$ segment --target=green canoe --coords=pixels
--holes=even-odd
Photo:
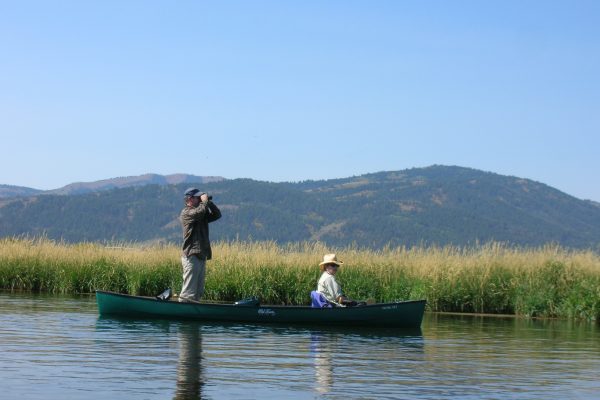
[[[335,308],[313,308],[308,306],[250,305],[221,304],[197,302],[193,303],[180,303],[176,301],[165,301],[150,297],[133,296],[103,291],[97,291],[96,296],[99,312],[101,316],[116,315],[138,318],[150,317],[174,319],[187,319],[211,321],[221,321],[251,323],[267,323],[310,324],[344,326],[375,326],[407,328],[419,328],[422,322],[426,301],[422,300],[375,304],[357,307]]]

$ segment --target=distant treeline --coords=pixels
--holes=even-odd
[[[435,166],[434,167],[370,174],[344,179],[290,183],[272,183],[243,179],[197,184],[201,189],[213,195],[215,203],[222,209],[223,218],[211,225],[211,239],[218,240],[275,241],[280,244],[315,241],[336,247],[356,246],[373,249],[404,246],[470,246],[480,242],[504,242],[512,245],[538,247],[548,243],[556,243],[565,247],[600,250],[600,204],[580,200],[545,185],[533,181],[494,174],[466,168]],[[77,195],[42,195],[0,200],[0,237],[43,236],[72,243],[93,242],[180,243],[181,233],[178,216],[183,204],[182,193],[190,183],[176,185],[150,185],[124,188]]]
[[[390,247],[377,251],[352,247],[334,249],[323,244],[307,242],[280,246],[273,242],[249,242],[233,241],[214,243],[214,260],[209,261],[205,298],[209,300],[232,301],[251,296],[258,296],[263,304],[309,304],[309,292],[315,289],[319,274],[318,264],[324,253],[335,252],[345,263],[337,274],[346,294],[355,299],[382,302],[426,298],[429,311],[511,314],[532,317],[555,317],[600,320],[600,255],[591,251],[566,249],[556,246],[521,249],[512,248],[496,243],[467,247]],[[141,295],[154,295],[171,286],[177,293],[181,286],[181,271],[178,246],[170,245],[147,247],[133,244],[106,246],[91,243],[69,244],[43,239],[1,239],[0,244],[0,289],[39,291],[55,293],[90,293],[96,290],[106,290]]]

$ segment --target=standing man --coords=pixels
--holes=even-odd
[[[181,303],[189,300],[198,301],[203,294],[205,281],[206,261],[211,259],[212,255],[209,237],[208,223],[215,221],[221,217],[221,212],[208,195],[195,188],[189,188],[184,193],[185,206],[180,213],[180,219],[183,230],[182,262],[183,270],[183,284],[179,299]]]

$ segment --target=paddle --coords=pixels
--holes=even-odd
[[[257,297],[253,296],[242,300],[236,301],[233,305],[240,306],[256,307],[260,306],[260,302]],[[168,288],[161,293],[155,296],[158,300],[164,301],[168,301],[172,296],[172,292],[170,288]],[[186,303],[205,304],[208,302],[202,302],[195,300],[186,298],[181,302]]]
[[[349,300],[343,301],[345,302],[341,303],[347,307],[357,307],[364,306],[368,305],[375,304],[375,300],[373,299],[368,299],[365,301],[361,301]]]
[[[362,301],[357,301],[356,307],[357,306],[364,306],[376,304],[376,302],[374,299],[370,298],[369,299]]]

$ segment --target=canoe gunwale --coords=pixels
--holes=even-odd
[[[193,302],[181,302],[170,300],[168,301],[160,300],[154,297],[144,296],[139,296],[108,291],[96,290],[96,294],[100,293],[101,294],[133,299],[142,300],[153,302],[160,302],[177,304],[179,306],[221,306],[238,308],[242,307],[251,308],[270,308],[293,309],[302,309],[300,308],[315,310],[320,309],[309,306],[299,305],[282,305],[260,304],[258,306],[248,305],[237,305],[233,303],[203,301]],[[408,300],[404,301],[399,301],[384,303],[377,303],[356,307],[347,307],[321,308],[324,310],[329,310],[333,309],[338,310],[351,310],[362,309],[371,307],[376,308],[401,304],[425,302],[427,300]]]

